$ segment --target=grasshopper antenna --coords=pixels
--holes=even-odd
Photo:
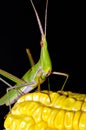
[[[39,16],[33,3],[32,0],[30,0],[31,3],[35,13],[39,27],[42,37],[44,34],[41,22]]]
[[[46,37],[46,33],[47,21],[47,14],[48,4],[48,0],[46,2],[45,15],[45,26],[44,24],[45,29],[44,32]]]

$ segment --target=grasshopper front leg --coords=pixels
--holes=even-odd
[[[64,91],[63,90],[67,81],[69,77],[70,76],[66,73],[58,72],[52,72],[52,74],[59,75],[67,77],[66,78],[64,82],[60,91]]]

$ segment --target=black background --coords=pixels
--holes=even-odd
[[[52,62],[53,70],[53,71],[57,71],[67,73],[69,74],[69,78],[64,90],[68,90],[70,91],[82,93],[86,93],[86,75],[86,68],[85,57],[86,53],[85,44],[86,43],[85,36],[85,12],[84,3],[67,2],[49,1],[48,9],[47,28],[47,35],[48,47]],[[0,2],[0,68],[5,70],[21,78],[21,77],[30,67],[30,66],[27,55],[25,51],[26,48],[30,48],[32,54],[35,61],[36,62],[38,61],[40,53],[40,40],[41,36],[33,9],[29,0],[7,0],[9,1],[4,0]],[[58,76],[52,75],[54,76],[50,76],[51,90],[57,90],[61,89],[62,83],[64,82],[64,78],[62,76]],[[44,28],[44,16],[45,6],[46,0],[33,0],[34,3],[39,14],[43,26]],[[1,128],[3,127],[3,123],[4,117],[7,113],[9,111],[9,107],[4,106],[0,106],[0,122],[2,121],[0,129]],[[2,85],[1,81],[0,84],[0,97],[4,94],[6,93],[6,86]]]

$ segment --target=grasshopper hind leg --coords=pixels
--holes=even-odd
[[[9,91],[12,89],[13,89],[17,92],[15,93],[18,93],[18,95],[23,95],[24,93],[20,90],[16,88],[20,87],[22,86],[15,86],[17,85],[13,86],[7,82],[7,81],[0,77],[0,81],[7,85],[9,87],[6,89],[7,95],[7,97],[9,101],[8,100],[9,106],[9,110],[11,110],[11,105],[10,96],[12,95],[9,95]],[[16,101],[17,101],[17,100],[16,99]]]
[[[12,85],[10,84],[2,78],[0,76],[0,81],[7,85],[9,88],[6,89],[7,95],[8,93],[8,89],[11,89],[12,87]],[[10,112],[11,110],[11,106],[10,104],[9,107]],[[9,105],[10,103],[10,98],[8,94],[9,101]]]

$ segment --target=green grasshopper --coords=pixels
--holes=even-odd
[[[46,0],[45,18],[45,30],[43,31],[42,25],[39,17],[35,7],[32,1],[33,0],[30,0],[31,3],[35,13],[38,24],[41,34],[41,39],[40,43],[41,47],[40,58],[36,64],[34,64],[33,59],[30,54],[29,50],[27,48],[27,53],[32,67],[27,71],[21,79],[20,79],[17,77],[1,69],[0,70],[0,74],[5,77],[16,83],[13,87],[1,78],[0,79],[3,82],[9,86],[8,90],[7,88],[7,93],[2,97],[0,99],[0,105],[2,105],[6,104],[7,106],[12,104],[16,102],[16,101],[21,95],[29,92],[38,86],[38,91],[40,91],[40,84],[42,84],[50,74],[54,74],[66,76],[66,79],[62,87],[62,91],[63,89],[65,84],[68,78],[68,74],[63,73],[59,72],[52,72],[52,66],[50,57],[47,46],[46,35],[46,26],[47,16],[47,12],[48,0]]]

